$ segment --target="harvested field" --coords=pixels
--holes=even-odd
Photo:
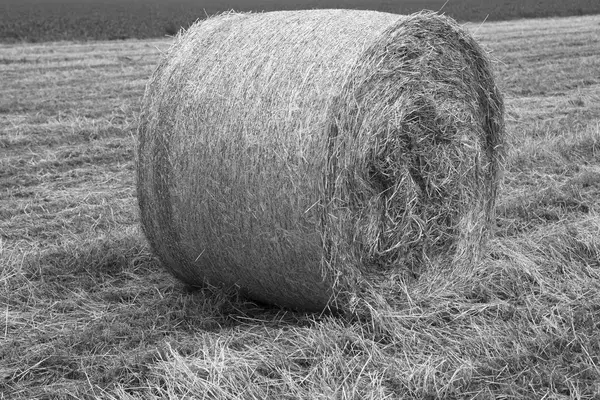
[[[468,280],[425,272],[415,284],[401,286],[404,301],[393,310],[373,308],[374,320],[349,319],[265,307],[210,286],[191,291],[172,278],[152,255],[140,229],[135,186],[134,142],[144,86],[171,41],[139,41],[0,45],[0,246],[0,398],[115,399],[212,398],[309,399],[538,398],[597,399],[600,394],[600,309],[600,202],[600,78],[597,67],[600,56],[599,16],[477,24],[466,27],[491,52],[499,88],[506,95],[507,168],[496,206],[495,228],[486,253]]]

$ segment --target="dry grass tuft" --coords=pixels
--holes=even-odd
[[[477,263],[492,220],[503,157],[504,103],[495,85],[488,57],[468,33],[449,18],[432,13],[420,13],[405,17],[368,11],[324,10],[257,14],[225,14],[197,24],[178,37],[148,83],[142,108],[138,148],[138,196],[145,233],[154,251],[177,278],[196,286],[208,282],[239,287],[248,298],[295,308],[322,309],[327,306],[343,310],[359,306],[362,298],[379,309],[394,296],[401,297],[398,288],[385,282],[401,282],[426,272],[469,274]]]

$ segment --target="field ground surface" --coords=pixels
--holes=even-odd
[[[540,17],[600,14],[600,1],[595,0],[423,0],[209,0],[4,0],[0,4],[0,42],[31,42],[69,40],[87,40],[94,39],[111,40],[131,38],[147,38],[172,36],[182,27],[186,28],[196,20],[231,10],[259,12],[286,9],[337,8],[369,9],[401,14],[406,14],[426,9],[443,12],[460,21],[472,21],[476,22]]]
[[[138,226],[134,171],[136,121],[144,85],[171,39],[68,43],[0,45],[0,338],[0,399],[194,399],[423,399],[446,398],[504,399],[600,399],[600,68],[600,16],[581,17],[473,24],[468,27],[494,56],[498,80],[507,102],[508,165],[497,209],[496,229],[485,259],[468,279],[424,275],[418,282],[398,288],[407,297],[406,306],[371,322],[265,308],[214,288],[191,291],[170,277],[151,254]]]

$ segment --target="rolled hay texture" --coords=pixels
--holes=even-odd
[[[492,219],[501,166],[504,130],[502,97],[495,85],[488,57],[467,31],[447,17],[428,12],[404,16],[369,11],[315,10],[250,14],[226,14],[200,21],[178,36],[149,81],[143,102],[138,135],[138,198],[144,231],[154,252],[175,276],[186,283],[234,286],[250,299],[298,309],[319,310],[327,307],[343,309],[366,287],[397,274],[416,274],[431,265],[450,271],[467,270],[478,258]]]

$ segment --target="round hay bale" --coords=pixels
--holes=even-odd
[[[503,100],[495,85],[488,58],[469,33],[447,17],[428,12],[404,16],[369,11],[317,10],[223,15],[197,23],[176,38],[148,83],[142,107],[138,139],[138,197],[144,231],[154,252],[176,277],[191,285],[214,284],[238,287],[244,296],[260,301],[300,309],[344,308],[364,288],[395,274],[418,274],[425,266],[466,271],[478,259],[494,210],[503,146]]]

